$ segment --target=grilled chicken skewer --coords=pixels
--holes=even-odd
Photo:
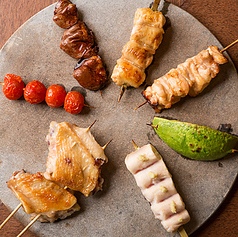
[[[136,109],[142,106],[147,102],[153,107],[156,112],[161,112],[161,110],[165,108],[169,108],[175,103],[179,101],[183,97],[189,94],[192,97],[196,96],[200,93],[207,87],[210,82],[219,72],[219,65],[228,62],[227,58],[222,54],[226,50],[237,43],[238,43],[238,39],[229,45],[220,51],[219,51],[217,47],[213,46],[208,47],[207,49],[202,51],[197,55],[193,57],[188,59],[183,63],[178,65],[176,69],[171,69],[168,73],[161,77],[155,80],[152,86],[147,87],[145,91],[142,92],[142,94],[146,100],[140,105]]]
[[[60,123],[55,122],[51,122],[49,133],[46,138],[49,146],[49,151],[46,165],[47,169],[44,175],[48,179],[62,184],[72,190],[82,192],[86,197],[102,189],[103,178],[101,176],[101,166],[108,161],[108,160],[104,153],[104,149],[98,144],[90,132],[89,128],[79,128],[78,126],[64,122]]]
[[[219,65],[228,62],[227,58],[221,53],[217,47],[213,46],[209,46],[206,50],[201,51],[198,55],[188,59],[183,63],[179,64],[176,69],[171,69],[168,73],[161,77],[157,79],[153,82],[152,86],[147,87],[142,93],[145,98],[154,109],[158,112],[165,108],[169,108],[175,103],[179,101],[183,97],[189,94],[190,96],[195,97],[205,89],[213,78],[219,73]]]
[[[17,171],[13,175],[7,183],[9,188],[11,189],[16,196],[21,202],[23,209],[27,214],[31,214],[32,219],[39,214],[38,220],[42,222],[53,222],[59,218],[64,219],[76,211],[78,211],[80,208],[74,195],[54,182],[46,179],[43,174],[39,172],[35,174],[30,174],[23,171]]]
[[[170,174],[162,158],[155,148],[149,144],[139,148],[135,145],[136,150],[128,155],[125,160],[126,166],[129,171],[133,174],[137,184],[140,188],[144,196],[151,204],[151,208],[155,216],[155,218],[161,220],[161,223],[166,230],[173,233],[178,231],[178,228],[183,225],[190,221],[190,217],[180,196],[177,192]],[[183,234],[182,236],[187,236]]]
[[[137,9],[134,18],[134,23],[129,42],[125,44],[122,50],[122,55],[120,59],[118,59],[111,76],[112,80],[118,85],[121,86],[121,93],[118,100],[119,101],[126,88],[130,86],[137,88],[144,82],[146,76],[145,74],[145,70],[151,63],[156,50],[159,46],[162,40],[164,31],[163,26],[165,23],[165,19],[162,13],[156,10],[160,1],[155,0],[152,9],[148,8],[143,8]]]

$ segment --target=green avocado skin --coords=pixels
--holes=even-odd
[[[238,138],[237,136],[226,133],[204,126],[173,120],[163,119],[165,118],[154,117],[153,121],[153,125],[156,126],[155,131],[164,142],[174,150],[185,157],[197,160],[210,161],[219,159],[223,157],[228,153],[232,153],[232,149],[235,147],[238,142]]]

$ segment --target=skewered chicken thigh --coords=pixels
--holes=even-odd
[[[131,86],[137,88],[144,82],[145,78],[145,70],[151,63],[156,50],[160,44],[162,40],[164,31],[163,26],[165,23],[165,19],[162,13],[158,11],[154,11],[149,8],[140,8],[136,11],[134,19],[134,23],[129,42],[123,47],[122,51],[122,55],[120,59],[118,59],[117,64],[114,69],[111,78],[117,85],[122,86]]]
[[[49,179],[60,183],[75,191],[81,191],[86,197],[94,193],[102,188],[103,179],[101,177],[101,166],[108,161],[101,146],[96,142],[89,129],[84,128],[80,128],[76,126],[65,122],[59,123],[55,122],[51,122],[49,134],[47,135],[46,140],[49,145],[49,151],[46,165],[47,169],[44,176]]]
[[[42,173],[30,174],[23,171],[17,171],[13,175],[7,183],[9,188],[10,188],[21,202],[24,210],[28,214],[32,214],[32,216],[38,214],[42,215],[37,219],[43,222],[53,222],[59,218],[64,219],[76,211],[80,210],[76,197],[72,194],[54,182],[48,180],[44,177]]]
[[[168,73],[161,77],[155,80],[152,86],[147,87],[142,93],[145,98],[154,109],[158,112],[165,108],[169,108],[175,103],[179,101],[183,97],[189,94],[191,96],[195,97],[205,89],[213,78],[219,73],[219,64],[223,64],[227,62],[227,58],[220,52],[218,48],[214,46],[210,46],[205,50],[201,51],[198,55],[188,59],[183,63],[179,64],[176,69],[171,69]]]
[[[180,196],[177,192],[170,174],[162,158],[155,148],[149,144],[144,146],[131,153],[126,157],[125,161],[127,169],[133,174],[137,184],[140,188],[144,196],[151,204],[151,208],[154,214],[157,219],[161,220],[161,223],[168,232],[176,232],[179,227],[190,221],[190,217]]]

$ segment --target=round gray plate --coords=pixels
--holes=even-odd
[[[52,109],[44,103],[36,105],[32,105],[23,100],[13,101],[7,100],[1,91],[0,101],[1,105],[0,122],[0,196],[2,200],[10,209],[14,209],[20,202],[7,187],[6,182],[11,176],[14,171],[24,169],[28,172],[34,173],[39,171],[44,172],[48,149],[45,139],[51,121],[65,121],[76,124],[82,127],[87,127],[97,118],[97,122],[91,130],[99,143],[104,146],[110,139],[114,139],[105,151],[110,161],[102,169],[102,174],[105,179],[104,190],[91,197],[87,198],[80,194],[77,195],[79,204],[82,208],[80,212],[65,220],[51,224],[35,223],[31,228],[38,236],[135,236],[172,236],[179,235],[166,233],[159,221],[154,218],[149,204],[143,197],[132,176],[127,170],[124,163],[125,156],[133,150],[132,139],[140,146],[151,143],[156,147],[163,157],[172,175],[176,186],[182,197],[191,216],[191,221],[185,227],[189,235],[205,222],[223,201],[231,187],[237,175],[237,168],[238,162],[237,155],[230,155],[220,161],[208,162],[202,162],[185,159],[172,150],[160,140],[151,127],[145,125],[151,122],[156,114],[150,106],[146,105],[134,112],[134,108],[144,101],[141,92],[145,87],[144,85],[137,89],[131,88],[126,91],[120,103],[117,102],[120,88],[112,82],[102,91],[103,97],[97,92],[83,90],[86,102],[97,109],[84,108],[81,114],[73,115],[66,113],[63,108]],[[58,27],[52,20],[55,5],[52,5],[37,14],[24,24],[8,41],[0,52],[0,73],[2,77],[9,72],[22,76],[25,83],[34,80],[40,80],[47,86],[54,84],[63,84],[68,91],[75,87],[80,87],[72,75],[76,60],[71,58],[59,49],[59,44],[64,30]],[[195,98],[186,97],[170,109],[163,111],[161,115],[170,117],[183,121],[205,125],[216,128],[222,123],[231,123],[233,127],[233,132],[238,134],[238,119],[237,115],[238,101],[238,87],[237,74],[231,61],[225,65],[221,65],[221,72],[201,94]],[[171,4],[162,2],[159,8],[168,18],[169,23],[162,43],[157,51],[152,64],[147,71],[146,84],[152,84],[153,80],[161,76],[171,69],[212,44],[222,48],[220,44],[208,30],[189,14]],[[121,50],[123,46],[129,39],[133,24],[135,9],[149,6],[150,2],[142,0],[130,1],[123,0],[119,1],[110,0],[98,1],[77,0],[75,1],[83,19],[95,34],[100,50],[100,54],[106,64],[110,76],[117,59],[121,56]],[[29,216],[20,210],[16,215],[25,226],[29,222]]]

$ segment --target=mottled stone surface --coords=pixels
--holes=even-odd
[[[45,170],[45,163],[48,151],[47,145],[44,140],[51,120],[72,122],[85,128],[96,119],[98,120],[91,130],[100,144],[104,145],[108,140],[113,139],[106,152],[110,162],[103,168],[104,190],[89,199],[77,194],[82,210],[71,218],[52,224],[35,223],[31,230],[40,236],[174,236],[164,231],[159,221],[155,220],[148,203],[143,197],[132,176],[126,169],[124,162],[125,156],[133,150],[132,139],[140,146],[151,142],[160,152],[172,175],[177,188],[184,200],[193,220],[184,227],[190,234],[196,229],[214,212],[224,199],[234,181],[237,174],[237,155],[231,155],[219,161],[211,162],[202,162],[185,159],[177,154],[161,141],[151,128],[147,126],[156,114],[148,104],[134,112],[134,110],[143,100],[141,93],[145,85],[137,89],[128,89],[119,104],[117,100],[120,88],[111,82],[102,92],[103,99],[99,92],[84,91],[86,103],[96,107],[96,109],[85,108],[81,114],[75,116],[68,114],[61,108],[56,109],[50,108],[45,104],[31,105],[23,100],[15,101],[9,101],[1,94],[0,98],[1,108],[0,119],[1,123],[0,130],[0,197],[5,204],[13,210],[19,202],[6,186],[6,182],[14,171],[23,169],[32,173]],[[72,75],[73,69],[76,61],[59,49],[59,44],[63,31],[52,21],[54,4],[36,15],[21,27],[9,40],[1,51],[0,56],[0,74],[14,73],[22,76],[25,83],[34,80],[40,80],[47,86],[54,84],[63,84],[68,91],[78,85]],[[186,98],[169,110],[163,111],[160,115],[175,118],[179,120],[205,125],[216,128],[222,123],[231,123],[234,133],[238,134],[238,120],[237,116],[238,100],[237,95],[238,85],[236,72],[231,62],[221,67],[221,72],[211,83],[202,94],[195,98]],[[74,1],[89,28],[93,30],[100,48],[99,52],[106,64],[110,76],[117,59],[120,57],[123,45],[128,41],[132,27],[135,8],[148,6],[151,2],[139,1],[124,1]],[[147,71],[146,84],[151,84],[154,80],[189,57],[193,56],[211,44],[222,47],[213,35],[195,19],[187,13],[172,5],[162,3],[160,7],[169,19],[169,24],[165,34],[164,39],[155,56],[153,63]],[[29,221],[29,217],[21,210],[17,215],[25,226]]]

